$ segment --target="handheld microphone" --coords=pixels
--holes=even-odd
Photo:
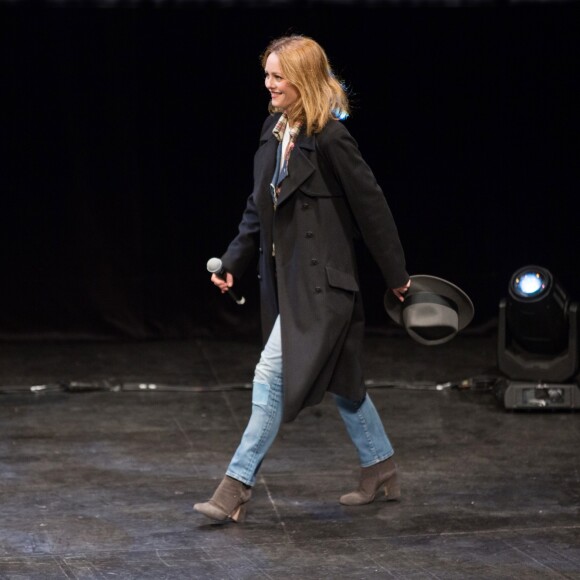
[[[227,279],[226,278],[226,271],[220,259],[215,257],[209,259],[207,263],[207,268],[208,272],[214,274],[223,280]],[[238,297],[231,288],[226,293],[239,305],[243,305],[245,302],[245,297]]]

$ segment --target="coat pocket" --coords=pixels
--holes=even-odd
[[[330,286],[336,288],[352,292],[359,292],[359,287],[355,277],[351,274],[336,269],[330,266],[326,266],[327,279]]]

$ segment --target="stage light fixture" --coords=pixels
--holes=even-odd
[[[498,343],[498,368],[506,376],[498,381],[497,392],[505,407],[513,409],[580,408],[580,391],[577,382],[572,382],[578,367],[578,304],[571,301],[566,292],[547,269],[539,266],[531,265],[517,270],[511,277],[508,289],[508,297],[501,300],[499,308]]]

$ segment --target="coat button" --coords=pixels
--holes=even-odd
[[[259,247],[259,253],[263,253],[263,251],[262,247]]]
[[[313,238],[314,236],[313,232],[311,231],[307,231],[305,235],[306,238]]]
[[[319,261],[317,260],[319,259],[313,258],[310,262],[312,266],[318,265]]]
[[[307,202],[303,202],[302,205],[302,209],[305,210],[309,208],[310,206],[311,205]]]
[[[314,288],[315,292],[315,293],[319,294],[322,293],[322,288],[318,286]]]
[[[259,274],[257,274],[257,279],[260,280],[262,279],[262,276]]]

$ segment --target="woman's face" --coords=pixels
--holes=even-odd
[[[272,106],[278,109],[285,111],[299,99],[299,93],[297,88],[284,78],[279,60],[275,53],[271,53],[267,59],[265,69],[265,84],[266,88],[270,93]]]

